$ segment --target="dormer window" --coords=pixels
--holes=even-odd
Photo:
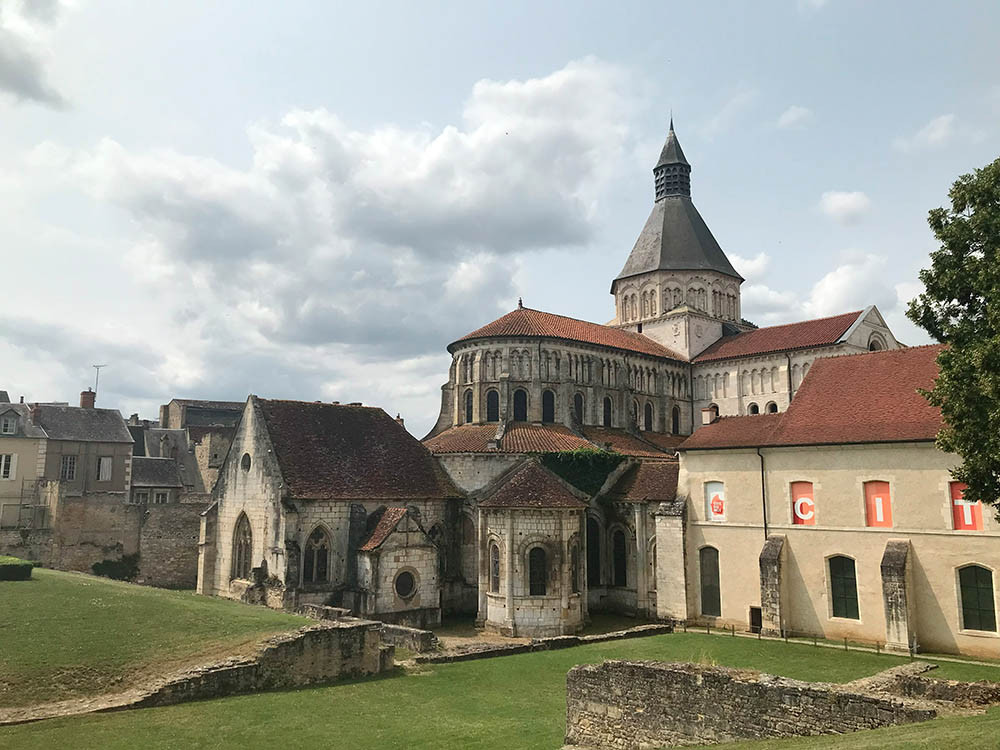
[[[16,416],[8,414],[0,417],[0,434],[8,435],[12,435],[16,433],[17,424],[17,420]]]

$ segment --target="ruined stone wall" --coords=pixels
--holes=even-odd
[[[42,560],[43,564],[60,569],[90,572],[93,564],[105,560],[116,560],[124,556],[138,553],[143,506],[128,505],[119,493],[91,494],[81,497],[60,497],[54,514],[53,537],[50,558]]]
[[[418,653],[423,653],[437,650],[439,646],[438,638],[432,631],[393,624],[384,624],[381,629],[381,634],[383,643],[405,648]]]
[[[728,742],[737,740],[841,733],[934,719],[936,711],[912,708],[889,699],[845,691],[829,685],[802,682],[758,673],[689,664],[645,662],[608,661],[601,665],[574,667],[567,675],[567,744],[628,750],[636,748]]]
[[[27,560],[42,562],[51,558],[52,533],[51,529],[12,529],[10,530],[0,530],[0,555],[8,555]]]
[[[139,582],[169,588],[194,588],[197,582],[199,529],[200,525],[200,515],[205,506],[192,504],[148,505],[140,532],[139,548],[140,552]]]

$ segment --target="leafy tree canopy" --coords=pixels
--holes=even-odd
[[[946,425],[938,435],[938,447],[961,456],[963,464],[953,472],[956,479],[968,484],[967,497],[1000,506],[1000,158],[985,167],[960,177],[950,189],[951,207],[929,211],[929,224],[941,247],[931,254],[931,267],[919,273],[926,290],[909,304],[907,316],[939,341],[949,345],[938,357],[940,374],[932,390],[925,394],[930,402],[940,408]]]

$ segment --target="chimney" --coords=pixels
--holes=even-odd
[[[405,428],[405,425],[404,420],[398,412],[395,420],[400,426]]]
[[[93,409],[95,406],[96,398],[96,394],[92,389],[88,388],[86,391],[82,391],[80,395],[80,408],[89,409]]]
[[[718,407],[712,404],[711,406],[701,409],[702,419],[702,425],[708,425],[718,420],[719,416]]]
[[[30,408],[30,419],[32,424],[37,425],[39,424],[41,410],[39,404],[33,404]]]

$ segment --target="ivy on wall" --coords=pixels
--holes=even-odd
[[[541,464],[570,484],[588,495],[593,496],[600,490],[609,475],[625,458],[622,454],[595,449],[582,448],[570,451],[544,453],[540,455]]]

